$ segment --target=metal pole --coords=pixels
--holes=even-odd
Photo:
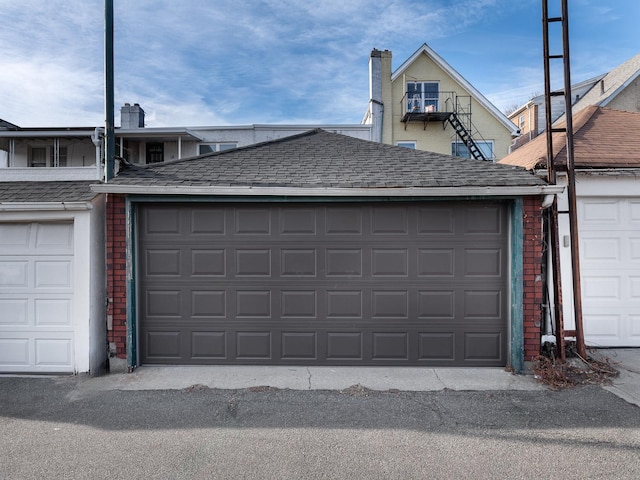
[[[579,252],[575,174],[572,111],[572,103],[569,48],[569,29],[567,0],[562,0],[562,26],[564,65],[565,99],[566,121],[567,180],[568,184],[567,190],[569,205],[569,215],[571,246],[573,287],[574,310],[576,333],[576,347],[578,355],[586,360],[586,352],[582,319],[582,309]]]
[[[114,15],[113,0],[105,0],[105,114],[106,118],[105,125],[106,142],[105,147],[105,181],[107,182],[113,178],[114,174],[115,150],[114,111]]]
[[[559,242],[557,197],[554,197],[553,203],[547,212],[548,218],[547,226],[549,233],[552,270],[554,299],[553,308],[555,320],[555,329],[557,354],[563,363],[565,359],[564,326],[562,304],[562,292],[560,268],[560,251]],[[542,0],[543,26],[543,47],[544,69],[545,101],[546,134],[547,150],[547,179],[550,184],[556,184],[557,180],[553,155],[553,150],[550,69],[549,32],[549,23],[548,0]]]

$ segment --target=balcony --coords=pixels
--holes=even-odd
[[[405,93],[401,101],[402,109],[404,113],[401,119],[402,123],[415,122],[422,122],[426,123],[433,120],[438,121],[446,121],[452,113],[456,113],[458,104],[458,97],[455,91],[443,91],[436,94],[424,94],[409,92]]]

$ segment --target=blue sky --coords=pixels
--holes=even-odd
[[[372,48],[392,50],[394,69],[426,42],[502,111],[543,92],[541,0],[321,0],[314,2],[291,0],[115,0],[115,103],[117,124],[122,103],[139,103],[146,110],[148,127],[277,123],[360,123],[369,99],[368,60]],[[103,0],[0,0],[0,118],[22,126],[92,126],[104,123],[103,37],[104,7]],[[572,79],[575,83],[605,72],[640,52],[639,0],[569,0]],[[559,12],[560,0],[548,0],[553,15]],[[553,78],[561,82],[561,72],[555,71]]]

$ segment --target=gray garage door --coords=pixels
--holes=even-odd
[[[507,259],[506,207],[499,203],[432,203],[319,204],[146,204],[139,206],[138,285],[141,363],[152,364],[236,364],[421,365],[500,366],[506,363]]]

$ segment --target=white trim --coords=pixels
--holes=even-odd
[[[418,187],[396,188],[341,188],[337,187],[319,188],[291,187],[267,187],[179,186],[120,185],[115,184],[93,184],[90,188],[97,193],[169,195],[202,195],[225,196],[284,196],[329,197],[335,196],[352,197],[442,197],[473,196],[509,196],[558,194],[564,190],[564,186],[554,185],[522,186],[501,187],[497,186],[462,187]]]
[[[73,211],[90,210],[94,207],[91,202],[0,202],[0,212],[17,211]]]
[[[423,52],[428,56],[442,69],[461,85],[486,109],[510,131],[513,136],[517,135],[517,127],[508,117],[501,112],[483,95],[449,64],[425,43],[394,72],[391,77],[392,82],[396,80]]]

